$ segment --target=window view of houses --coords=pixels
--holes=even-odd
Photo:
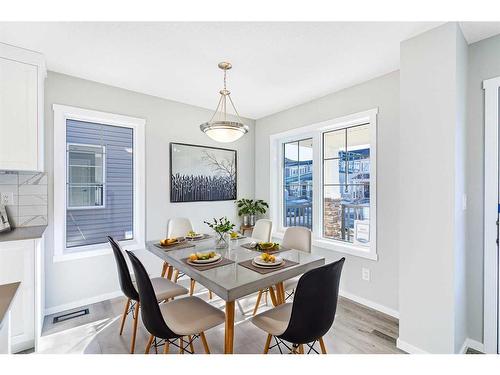
[[[313,175],[312,138],[284,144],[284,165],[283,184],[284,203],[283,207],[284,211],[284,226],[303,226],[312,229],[312,217]]]
[[[355,227],[361,223],[369,227],[370,185],[370,156],[369,133],[368,125],[362,125],[323,133],[323,237],[359,244],[369,244],[369,238],[361,238],[355,239]],[[284,144],[284,162],[283,187],[284,201],[283,210],[284,226],[291,226],[300,225],[312,229],[313,175],[312,138],[301,140]]]

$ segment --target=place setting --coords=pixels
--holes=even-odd
[[[201,241],[207,239],[212,238],[212,236],[208,234],[200,233],[194,232],[196,231],[190,231],[185,235],[185,239],[188,241],[193,241],[193,242],[197,241]]]
[[[196,245],[189,243],[185,237],[175,237],[173,238],[166,238],[161,240],[157,243],[153,244],[157,247],[166,251],[176,250],[181,249],[193,247]]]
[[[251,259],[237,263],[241,266],[252,270],[261,274],[265,274],[273,272],[299,264],[300,263],[289,260],[277,255],[273,255],[268,253],[263,253]]]
[[[190,254],[189,257],[181,259],[181,261],[188,265],[193,267],[201,271],[223,266],[234,263],[234,261],[226,258],[219,253],[215,251],[206,251],[204,252],[198,252]]]
[[[243,244],[240,245],[240,246],[247,249],[257,251],[264,252],[270,254],[274,254],[282,251],[289,250],[288,248],[285,248],[278,243],[272,242],[259,242],[253,241]]]

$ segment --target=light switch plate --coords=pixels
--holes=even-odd
[[[9,205],[13,204],[14,200],[14,196],[13,192],[4,192],[0,193],[0,205]]]

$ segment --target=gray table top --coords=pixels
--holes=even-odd
[[[239,265],[239,262],[251,259],[262,253],[241,247],[240,245],[254,240],[250,238],[230,241],[230,248],[214,250],[214,238],[196,242],[196,247],[166,251],[154,245],[160,241],[148,241],[145,246],[148,250],[173,266],[210,290],[226,301],[233,301],[275,284],[302,274],[309,270],[325,264],[325,258],[293,249],[278,253],[284,258],[298,263],[297,265],[263,275]],[[235,263],[201,271],[184,263],[182,259],[187,257],[194,252],[206,251],[215,250],[227,258],[235,261]]]

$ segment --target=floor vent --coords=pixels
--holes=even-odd
[[[53,324],[65,321],[71,319],[83,316],[89,314],[89,310],[90,309],[86,308],[84,309],[65,314],[57,316],[53,318]]]

